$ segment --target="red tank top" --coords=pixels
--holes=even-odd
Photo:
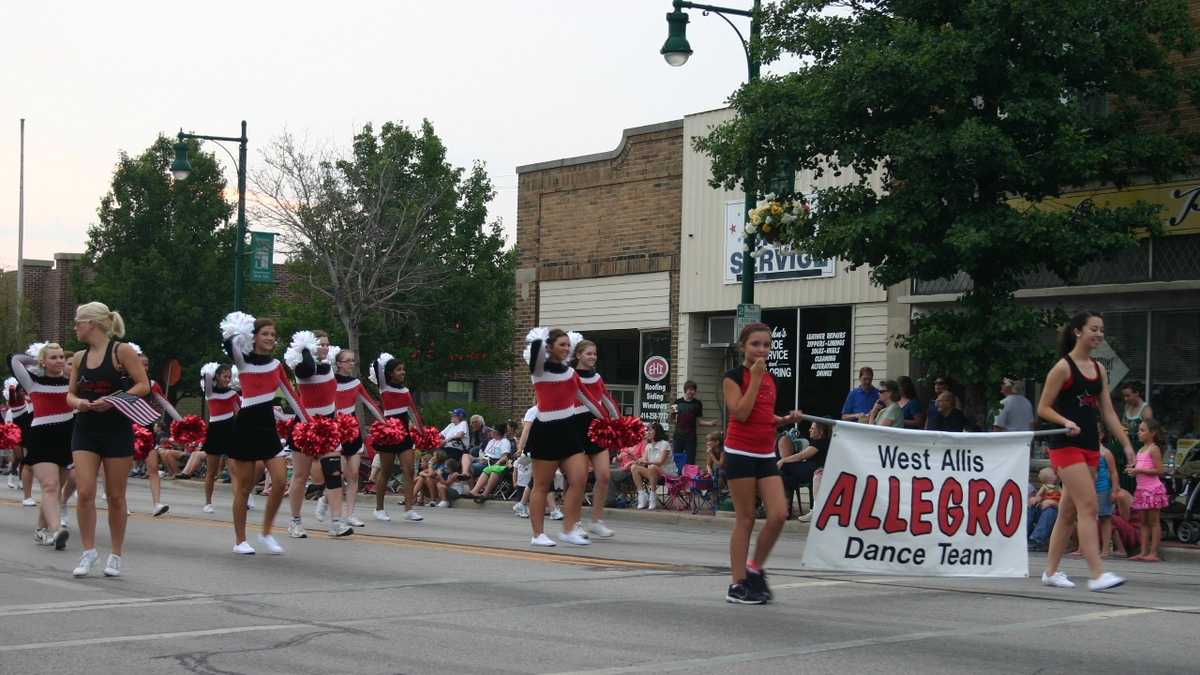
[[[731,453],[760,458],[774,458],[776,383],[770,373],[764,373],[759,388],[752,412],[745,422],[740,422],[731,416],[724,441],[727,450]],[[726,378],[736,382],[744,394],[750,386],[751,376],[750,370],[742,365],[724,374]]]

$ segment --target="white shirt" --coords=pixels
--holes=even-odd
[[[468,424],[465,420],[456,424],[452,422],[445,427],[441,433],[444,440],[448,443],[456,441],[465,447],[467,441],[469,430]]]
[[[1001,409],[993,422],[994,426],[1007,431],[1027,431],[1033,429],[1034,419],[1034,414],[1031,402],[1022,395],[1013,394],[1004,398],[1001,404]]]
[[[511,454],[511,447],[507,438],[489,440],[487,445],[482,452],[483,455],[494,461],[498,461],[505,455]]]
[[[523,419],[523,422],[532,422],[536,420],[537,416],[538,410],[537,406],[532,406],[527,410]]]

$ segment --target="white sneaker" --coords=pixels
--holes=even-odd
[[[263,535],[261,534],[256,537],[259,544],[267,549],[268,553],[275,555],[282,555],[285,551],[283,547],[278,543],[272,535]]]
[[[1044,571],[1041,578],[1043,585],[1060,588],[1074,588],[1075,584],[1069,580],[1066,574],[1061,571],[1057,571],[1052,576]]]
[[[1096,579],[1090,579],[1087,585],[1089,591],[1099,591],[1117,587],[1125,583],[1125,579],[1110,572],[1106,572]]]
[[[70,535],[69,530],[64,527],[62,527],[51,537],[55,550],[65,550],[67,541],[68,541]]]
[[[353,515],[351,515],[343,519],[345,523],[353,527],[365,527],[365,522]]]
[[[590,540],[581,536],[574,531],[567,533],[560,533],[557,537],[559,541],[577,546],[586,546],[591,544]]]
[[[528,507],[524,504],[519,502],[514,505],[512,510],[517,517],[525,518],[529,518]]]
[[[344,522],[340,520],[333,520],[328,529],[329,536],[334,537],[344,537],[354,534],[354,530]]]
[[[214,506],[210,503],[203,505],[202,512],[210,514],[215,512]]]
[[[37,507],[37,502],[31,497],[22,500],[22,506],[27,507]]]
[[[69,527],[68,516],[66,515],[60,515],[60,528],[65,529]]]
[[[247,503],[247,510],[255,510],[255,502],[254,495],[252,494],[248,496]]]
[[[812,515],[812,511],[810,511],[798,516],[797,521],[806,523],[811,521]]]
[[[327,500],[323,495],[318,499],[315,513],[316,517],[319,522],[325,522],[328,516],[329,509]]]
[[[16,478],[13,474],[9,474],[7,484],[9,489],[18,489],[18,486],[16,482]]]
[[[375,510],[374,515],[375,519],[381,521],[390,521],[392,520],[389,514],[384,510]]]
[[[442,508],[449,508],[451,503],[447,500],[442,500],[437,503],[436,506]]]
[[[307,538],[307,534],[301,522],[294,520],[289,523],[288,532],[290,538],[295,538],[300,539]]]
[[[406,511],[402,519],[406,521],[415,522],[420,522],[424,520],[423,516],[414,510],[409,510],[411,511]]]
[[[121,557],[115,554],[110,554],[103,572],[106,577],[117,577],[121,576]]]
[[[553,520],[558,521],[563,520],[565,516],[560,508],[555,508],[548,516]]]
[[[233,546],[233,553],[243,555],[251,555],[255,554],[255,550],[245,541]]]
[[[658,506],[658,501],[656,496],[652,491],[647,491],[647,510],[655,510]]]
[[[577,523],[575,527],[573,528],[571,533],[576,536],[581,537],[590,541],[590,538],[586,531],[582,527],[581,523]]]
[[[637,509],[642,510],[647,508],[648,500],[648,493],[644,490],[639,490],[638,495]]]
[[[157,517],[167,513],[170,507],[166,504],[158,503],[160,504],[156,504],[153,512],[153,516]]]
[[[46,528],[37,528],[34,532],[34,540],[37,545],[42,546],[53,545],[53,537],[49,533]]]
[[[614,536],[614,532],[601,520],[593,521],[589,529],[590,533],[591,534],[599,538],[610,538]]]
[[[88,575],[98,558],[98,552],[94,549],[84,551],[77,566],[73,571],[73,577],[84,577]]]
[[[543,533],[531,539],[531,546],[548,547],[552,547],[556,546],[556,543],[544,533]]]

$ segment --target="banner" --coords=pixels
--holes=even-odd
[[[991,433],[948,433],[840,423],[835,426],[811,524],[802,564],[806,568],[917,576],[973,576],[1028,577],[1026,533],[1026,503],[1031,432]]]

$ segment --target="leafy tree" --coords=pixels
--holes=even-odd
[[[817,211],[789,237],[795,247],[824,258],[839,257],[853,266],[870,265],[874,280],[882,285],[967,274],[973,285],[952,310],[920,316],[898,343],[938,370],[989,391],[1001,375],[1040,376],[1046,366],[1046,317],[1012,299],[1024,278],[1043,269],[1072,280],[1082,266],[1132,246],[1139,230],[1160,231],[1156,209],[1144,204],[1112,209],[1087,201],[1070,210],[1048,202],[1079,186],[1108,183],[1123,188],[1142,175],[1160,181],[1186,169],[1200,147],[1195,137],[1180,133],[1177,107],[1187,99],[1200,105],[1200,83],[1175,69],[1174,59],[1198,44],[1185,0],[837,0],[782,0],[764,8],[762,43],[755,46],[768,62],[790,54],[803,64],[798,70],[742,87],[731,100],[739,115],[695,144],[714,158],[714,183],[732,187],[740,176],[748,147],[758,150],[760,186],[788,162],[821,175],[852,172],[859,177],[848,185],[816,189]]]
[[[151,358],[154,369],[173,358],[179,360],[185,373],[194,374],[203,362],[221,356],[216,324],[228,309],[232,291],[232,256],[234,229],[229,223],[231,205],[224,200],[225,181],[215,158],[190,141],[193,171],[187,181],[172,181],[167,170],[173,158],[173,141],[161,136],[146,151],[135,157],[122,153],[114,171],[111,188],[98,209],[98,222],[89,228],[84,267],[91,272],[80,277],[79,296],[83,301],[98,300],[121,312],[127,323],[127,339],[138,343]]]
[[[21,300],[21,330],[18,336],[16,314],[17,316],[16,270],[6,271],[0,268],[0,354],[22,352],[29,344],[38,339],[38,326],[41,322],[33,304],[24,299]],[[3,369],[7,371],[7,364]]]

